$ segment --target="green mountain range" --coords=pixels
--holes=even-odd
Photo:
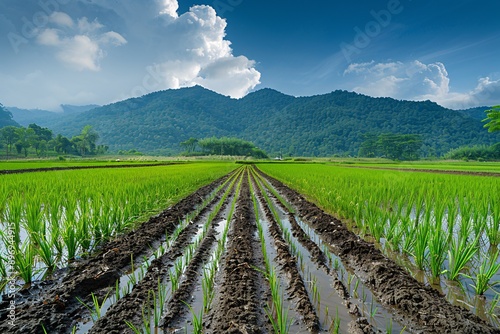
[[[81,112],[60,114],[56,117],[38,118],[36,123],[66,136],[77,135],[86,124],[92,125],[101,136],[101,142],[109,146],[112,151],[135,149],[146,153],[173,154],[183,151],[179,144],[191,137],[200,138],[229,136],[251,141],[269,153],[297,156],[357,155],[366,134],[398,133],[403,134],[420,134],[423,140],[422,151],[424,156],[442,155],[451,149],[466,145],[492,144],[500,141],[500,134],[488,133],[481,120],[485,115],[481,108],[458,111],[448,109],[430,101],[418,102],[397,100],[390,98],[374,98],[346,91],[335,91],[328,94],[306,97],[292,97],[271,89],[264,89],[251,93],[238,101],[197,86],[189,88],[162,91]]]

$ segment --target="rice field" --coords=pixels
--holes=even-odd
[[[500,177],[409,172],[351,168],[316,164],[298,165],[260,164],[260,168],[302,193],[322,208],[349,223],[351,229],[368,240],[376,243],[385,253],[422,282],[426,283],[445,293],[451,302],[464,306],[491,322],[498,324],[498,314],[500,267],[498,246],[500,242]]]
[[[174,165],[144,168],[99,169],[55,171],[47,173],[32,173],[1,176],[0,191],[0,219],[2,227],[0,231],[0,280],[5,286],[6,280],[14,271],[25,284],[41,278],[57,269],[68,265],[75,259],[90,255],[101,243],[108,241],[118,234],[133,228],[150,216],[171,205],[200,187],[220,177],[235,168],[234,164],[222,163],[204,164]],[[14,257],[15,265],[10,270],[6,264],[6,255],[9,248]]]
[[[155,166],[61,170],[0,175],[0,277],[3,293],[0,297],[0,320],[0,333],[301,333],[499,333],[498,304],[500,224],[500,178],[492,176],[460,175],[347,167],[328,164],[263,163],[251,165],[228,162],[206,162]]]
[[[26,170],[41,169],[61,168],[82,167],[104,167],[109,166],[113,167],[120,166],[134,166],[158,164],[159,165],[167,163],[163,161],[146,161],[132,160],[128,161],[126,160],[122,161],[119,159],[117,160],[66,160],[61,161],[59,160],[31,160],[21,161],[17,160],[9,161],[0,161],[0,171]]]

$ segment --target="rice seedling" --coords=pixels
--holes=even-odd
[[[388,334],[392,334],[393,330],[393,323],[392,318],[390,319],[389,320],[386,325],[386,329],[385,333]]]
[[[378,310],[378,306],[377,308],[374,304],[374,300],[372,299],[370,306],[370,318],[374,318]]]
[[[116,302],[121,298],[120,291],[120,281],[118,278],[115,283],[115,297],[114,295],[115,299],[114,302]]]
[[[189,309],[192,315],[192,324],[193,326],[192,333],[197,334],[201,334],[203,330],[203,321],[202,323],[203,315],[203,309],[201,309],[199,314],[196,314],[192,308],[189,304],[183,301],[182,301]]]
[[[7,269],[5,264],[7,261],[4,257],[0,255],[0,281],[2,281],[7,278]]]
[[[427,248],[429,240],[430,232],[430,227],[429,223],[424,222],[417,225],[416,230],[415,241],[413,247],[413,252],[412,254],[415,260],[415,263],[418,269],[424,270],[427,262],[428,256]]]
[[[56,257],[53,251],[52,245],[50,241],[45,238],[47,237],[38,234],[33,236],[33,238],[37,245],[36,250],[37,253],[47,267],[48,273],[55,269],[57,261]]]
[[[84,302],[81,298],[77,297],[76,298],[80,304],[81,303],[90,313],[91,317],[94,322],[101,318],[102,312],[102,307],[107,299],[109,295],[112,290],[109,290],[108,292],[103,298],[102,302],[99,302],[99,300],[97,296],[93,293],[91,293],[92,301],[92,306],[91,306]]]
[[[280,285],[279,280],[273,268],[267,275],[267,277],[271,291],[272,303],[272,307],[267,307],[265,310],[271,323],[275,333],[285,334],[289,332],[290,327],[292,319],[289,319],[288,314],[288,310],[285,311],[283,308],[283,294],[280,290]]]
[[[336,314],[335,318],[333,320],[329,329],[329,332],[335,334],[341,333],[340,332],[340,324],[341,320],[339,316],[338,309],[338,307],[337,306]]]
[[[433,283],[439,282],[439,278],[443,271],[443,265],[446,259],[446,252],[448,244],[448,237],[446,234],[446,232],[441,229],[441,222],[436,222],[437,226],[433,226],[430,231],[428,243],[429,255],[429,265],[432,277]]]
[[[170,272],[169,275],[169,277],[171,285],[171,289],[172,293],[174,293],[178,290],[179,286],[179,276],[174,273]]]
[[[491,200],[489,203],[489,210],[488,210],[490,217],[485,224],[486,234],[490,243],[491,247],[497,247],[500,243],[500,205],[499,205]]]
[[[26,242],[20,248],[20,249],[15,252],[14,256],[15,266],[14,264],[15,270],[24,281],[27,284],[31,283],[34,275],[35,253],[33,247],[30,243]]]
[[[475,273],[475,276],[473,277],[469,275],[463,275],[473,280],[472,286],[477,295],[483,295],[488,289],[493,287],[500,283],[500,281],[490,282],[493,277],[500,269],[500,263],[497,263],[497,261],[500,250],[497,249],[495,253],[491,256],[485,256],[479,267]]]
[[[125,320],[126,325],[132,330],[134,334],[142,334],[141,330],[137,328],[134,324],[127,320]]]
[[[445,270],[449,280],[457,280],[460,274],[477,252],[478,250],[477,243],[478,245],[478,237],[472,242],[467,242],[467,237],[463,236],[461,239],[457,240],[453,239],[451,247],[448,251],[448,269]]]
[[[141,311],[142,313],[142,326],[139,328],[132,323],[132,322],[125,320],[125,324],[135,333],[133,334],[150,334],[152,333],[151,329],[150,318],[150,311],[149,307],[145,306],[143,306]]]
[[[496,313],[495,312],[498,307],[500,300],[500,294],[496,292],[494,297],[491,302],[490,305],[487,310],[487,314],[493,317],[497,317]]]
[[[359,282],[360,282],[358,278],[356,278],[356,280],[354,284],[353,293],[354,298],[357,298],[358,297],[358,293],[357,289],[358,291]]]

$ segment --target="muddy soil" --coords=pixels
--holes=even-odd
[[[228,237],[227,251],[223,261],[222,276],[221,284],[215,300],[213,309],[210,313],[204,325],[207,333],[245,333],[250,334],[267,333],[267,327],[263,309],[266,304],[258,286],[264,284],[262,276],[254,267],[261,268],[263,263],[258,263],[256,255],[259,251],[259,245],[255,237],[257,229],[253,214],[248,181],[248,177],[244,175],[232,224]]]
[[[269,230],[274,242],[278,257],[274,260],[279,263],[285,275],[288,279],[287,293],[294,301],[297,305],[296,308],[303,318],[303,320],[311,333],[318,333],[319,329],[319,320],[314,307],[306,290],[304,282],[297,267],[297,259],[291,255],[288,244],[283,237],[283,234],[274,216],[270,209],[266,204],[264,197],[259,188],[257,188],[257,197],[264,208],[264,212],[269,223]]]
[[[285,271],[285,275],[290,278],[288,288],[288,292],[290,297],[296,300],[297,310],[303,315],[303,320],[311,333],[316,333],[322,330],[328,330],[324,326],[321,328],[317,314],[317,307],[313,306],[311,299],[307,292],[302,278],[297,267],[297,259],[290,254],[288,245],[282,237],[283,232],[277,223],[275,217],[266,202],[260,189],[256,186],[257,192],[257,196],[259,200],[264,207],[264,211],[269,224],[269,229],[275,241],[275,246],[279,256],[274,260],[282,265],[281,269]],[[273,200],[272,205],[278,206],[287,214],[291,229],[292,234],[303,247],[309,251],[311,263],[314,263],[321,269],[331,276],[331,286],[340,298],[344,300],[343,306],[346,308],[351,316],[351,320],[348,325],[349,333],[362,334],[374,333],[374,329],[370,325],[367,319],[363,317],[357,306],[351,302],[348,290],[342,281],[339,279],[337,271],[333,270],[328,266],[325,254],[315,242],[310,239],[310,238],[300,226],[296,220],[294,213],[289,210],[289,206],[283,203],[264,187],[268,197]],[[255,178],[253,182],[258,182]]]

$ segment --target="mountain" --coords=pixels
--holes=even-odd
[[[61,105],[63,112],[54,112],[45,110],[37,109],[22,109],[14,107],[10,107],[6,108],[13,114],[13,119],[23,126],[27,126],[30,124],[35,123],[43,127],[49,127],[55,123],[56,123],[65,117],[71,114],[75,114],[80,113],[99,107],[98,105],[75,106],[69,105]]]
[[[68,105],[64,105],[64,104],[60,106],[62,109],[64,114],[80,113],[83,112],[88,111],[95,108],[100,107],[99,105],[86,105],[80,106]]]
[[[249,94],[244,98],[235,100],[197,86],[189,88],[157,92],[75,114],[70,114],[45,124],[56,133],[71,136],[78,134],[85,125],[90,124],[99,132],[102,142],[107,144],[113,151],[135,149],[143,152],[163,154],[173,154],[181,151],[179,143],[191,137],[200,138],[215,136],[233,136],[254,142],[257,146],[272,154],[280,152],[284,155],[305,156],[357,155],[365,134],[397,133],[422,135],[423,141],[423,155],[441,155],[453,148],[465,145],[490,144],[500,141],[500,134],[489,134],[479,119],[473,117],[462,111],[449,110],[430,101],[418,102],[397,100],[390,98],[374,98],[346,91],[335,91],[329,94],[306,97],[292,97],[271,89],[263,89]]]
[[[12,113],[9,111],[0,103],[0,128],[7,126],[19,126],[19,124],[12,119]]]
[[[483,120],[486,118],[486,114],[485,111],[488,110],[492,109],[492,107],[488,107],[482,106],[484,107],[469,108],[471,109],[462,110],[458,110],[461,112],[466,115],[478,120]]]

